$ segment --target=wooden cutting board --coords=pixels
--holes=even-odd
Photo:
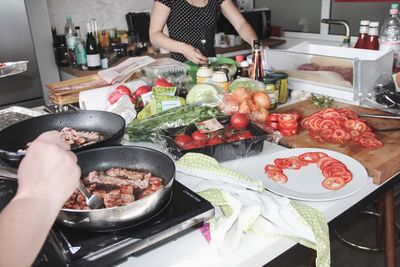
[[[395,128],[400,128],[400,120],[369,118],[363,117],[374,130],[376,137],[385,144],[382,148],[375,150],[369,150],[356,143],[352,142],[344,144],[338,144],[322,143],[312,140],[308,134],[309,131],[301,130],[299,135],[281,138],[281,145],[294,148],[308,148],[306,147],[328,149],[343,153],[357,159],[360,163],[364,165],[375,184],[380,184],[387,180],[400,171],[400,130],[384,131],[379,130]],[[321,109],[311,104],[311,100],[306,100],[275,110],[280,113],[296,111],[301,113],[303,117]],[[357,113],[380,114],[389,114],[382,111],[352,105],[343,103],[335,102],[333,107],[338,108],[349,108]]]

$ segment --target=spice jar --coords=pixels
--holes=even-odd
[[[266,92],[268,95],[270,99],[270,110],[274,109],[277,107],[278,97],[278,92],[276,88],[276,83],[277,79],[273,77],[267,76],[268,77],[264,77],[263,81],[266,86]]]
[[[275,85],[278,92],[278,97],[277,101],[279,104],[283,104],[287,102],[289,93],[288,88],[288,74],[283,72],[270,72],[272,73],[268,73],[268,76],[276,79],[276,83]]]

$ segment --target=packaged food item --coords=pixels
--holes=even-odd
[[[271,77],[265,77],[264,79],[264,83],[266,87],[266,91],[270,99],[270,110],[274,109],[277,107],[278,97],[278,92],[276,86],[276,80],[278,79]]]
[[[276,78],[276,83],[275,85],[278,92],[278,97],[277,101],[279,104],[283,104],[287,102],[288,96],[289,95],[288,88],[288,74],[283,72],[269,72],[267,76],[274,78]]]
[[[210,65],[207,64],[200,66],[196,74],[197,85],[198,84],[210,83],[213,75],[213,71]]]
[[[211,82],[222,90],[222,91],[227,92],[229,91],[229,81],[226,72],[222,70],[219,70],[215,71],[212,77],[212,81]]]

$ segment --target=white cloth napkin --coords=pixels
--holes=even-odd
[[[259,192],[259,179],[247,177],[234,171],[220,166],[216,160],[203,154],[189,153],[176,162],[177,170],[177,180],[211,202],[214,206],[216,211],[215,217],[207,222],[206,227],[203,232],[211,247],[218,251],[220,257],[226,257],[233,253],[238,246],[241,238],[248,232],[267,237],[273,237],[282,236],[290,238],[310,247],[317,248],[317,254],[325,256],[320,260],[318,266],[329,266],[330,262],[328,229],[325,221],[317,211],[304,205],[299,206],[306,210],[315,223],[314,228],[302,217],[290,200],[266,191]],[[315,229],[323,229],[321,234],[316,238]],[[322,241],[323,245],[318,246]]]

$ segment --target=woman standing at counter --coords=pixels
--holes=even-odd
[[[189,60],[197,64],[208,63],[207,57],[215,56],[214,43],[214,37],[217,20],[221,12],[229,21],[240,35],[247,43],[251,44],[257,37],[254,31],[231,0],[155,0],[151,14],[151,18],[149,32],[151,42],[156,46],[163,48],[171,52],[173,58],[180,61]],[[169,32],[169,37],[163,33],[163,29],[166,24]]]

